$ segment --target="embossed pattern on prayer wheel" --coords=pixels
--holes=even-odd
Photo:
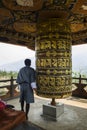
[[[71,71],[72,67],[71,56],[71,34],[70,30],[69,25],[66,21],[61,20],[61,19],[54,18],[40,23],[38,23],[38,31],[36,41],[36,64],[37,82],[37,95],[44,97],[51,98],[63,98],[68,96],[71,95],[71,90],[72,90],[71,86],[72,82]]]

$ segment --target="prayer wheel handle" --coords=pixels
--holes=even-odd
[[[55,98],[52,98],[51,105],[56,106],[56,103]]]

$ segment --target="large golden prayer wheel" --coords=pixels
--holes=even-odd
[[[51,98],[62,98],[71,95],[72,87],[71,89],[72,79],[71,75],[72,71],[71,52],[71,33],[70,29],[69,24],[67,21],[57,18],[53,18],[42,22],[38,22],[37,29],[38,27],[38,31],[36,39],[36,65],[37,83],[37,95],[44,97]]]

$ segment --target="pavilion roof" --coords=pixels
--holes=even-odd
[[[38,20],[42,20],[42,21],[49,18],[63,18],[69,21],[71,30],[72,38],[72,45],[76,45],[85,44],[87,43],[87,0],[0,0],[0,41],[7,43],[16,44],[14,45],[29,46],[27,47],[33,50],[35,49],[35,40],[37,29],[37,22]]]

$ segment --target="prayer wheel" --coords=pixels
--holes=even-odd
[[[63,98],[71,95],[72,87],[71,88],[72,80],[72,75],[71,77],[72,72],[72,68],[71,53],[71,48],[72,44],[70,27],[68,22],[62,19],[56,18],[52,18],[42,22],[38,22],[37,26],[38,30],[35,43],[36,49],[36,66],[37,82],[37,95],[40,96],[48,98]]]

